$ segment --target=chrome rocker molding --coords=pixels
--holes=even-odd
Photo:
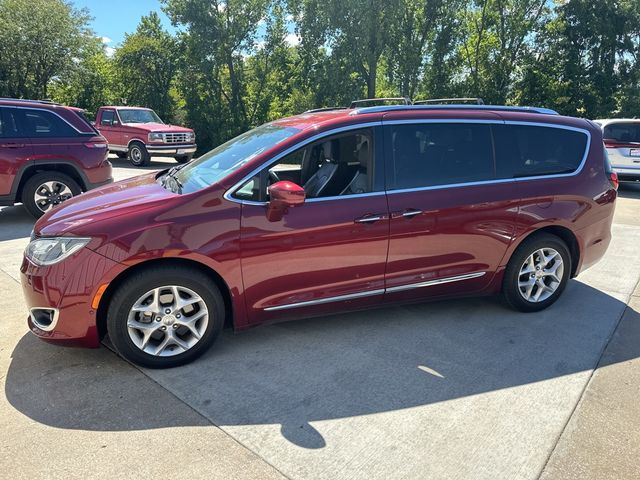
[[[313,300],[282,305],[264,308],[264,311],[276,311],[302,307],[311,306],[329,303],[356,299],[388,293],[392,293],[410,290],[425,287],[438,285],[477,278],[484,276],[487,272],[476,272],[473,273],[438,279],[428,281],[382,289],[374,290],[370,291],[324,298],[323,299]]]

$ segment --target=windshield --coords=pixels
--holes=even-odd
[[[266,124],[242,134],[189,163],[174,174],[181,188],[182,193],[189,193],[209,186],[221,180],[241,167],[255,157],[299,132],[298,128],[280,126],[275,124]]]
[[[604,129],[603,137],[608,140],[613,140],[622,143],[636,143],[640,142],[640,122],[629,122],[627,123],[615,123],[607,125]]]
[[[163,123],[156,113],[152,110],[140,109],[119,109],[118,111],[120,118],[123,123]]]

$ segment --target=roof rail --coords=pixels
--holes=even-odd
[[[359,108],[352,111],[350,115],[399,111],[450,110],[469,110],[492,111],[508,111],[526,113],[534,113],[552,115],[560,115],[555,111],[547,108],[523,106],[485,105],[455,105],[450,104],[446,105],[392,105],[368,107]]]
[[[53,105],[59,105],[59,104],[50,100],[38,100],[24,99],[20,99],[8,97],[0,97],[0,100],[4,101],[8,101],[20,103],[37,103]]]
[[[396,102],[396,104],[405,105],[412,105],[412,101],[407,97],[388,97],[384,98],[375,98],[355,100],[351,102],[349,109],[358,108],[359,104],[365,107],[369,104],[381,104],[383,105],[387,102]]]
[[[321,108],[311,109],[304,112],[305,113],[314,113],[330,111],[347,109],[349,107],[323,107]]]
[[[424,105],[447,104],[472,104],[483,105],[485,104],[482,98],[441,98],[437,99],[418,100],[413,102],[414,105]]]

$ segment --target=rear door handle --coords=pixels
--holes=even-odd
[[[385,215],[379,214],[369,214],[371,215],[366,215],[362,217],[357,218],[353,221],[356,223],[370,223],[377,222],[377,221],[385,219]]]
[[[401,212],[395,212],[392,214],[392,218],[405,218],[409,219],[414,217],[423,213],[423,211],[415,209],[408,209]]]
[[[0,144],[0,147],[5,148],[22,148],[26,145],[23,144],[13,143],[7,143],[3,144]]]

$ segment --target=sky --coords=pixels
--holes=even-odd
[[[107,49],[112,49],[124,40],[125,33],[134,33],[141,17],[154,10],[159,14],[165,28],[170,31],[174,31],[169,19],[161,10],[161,4],[159,0],[72,0],[76,8],[87,8],[94,19],[91,26],[98,37],[102,37]]]

